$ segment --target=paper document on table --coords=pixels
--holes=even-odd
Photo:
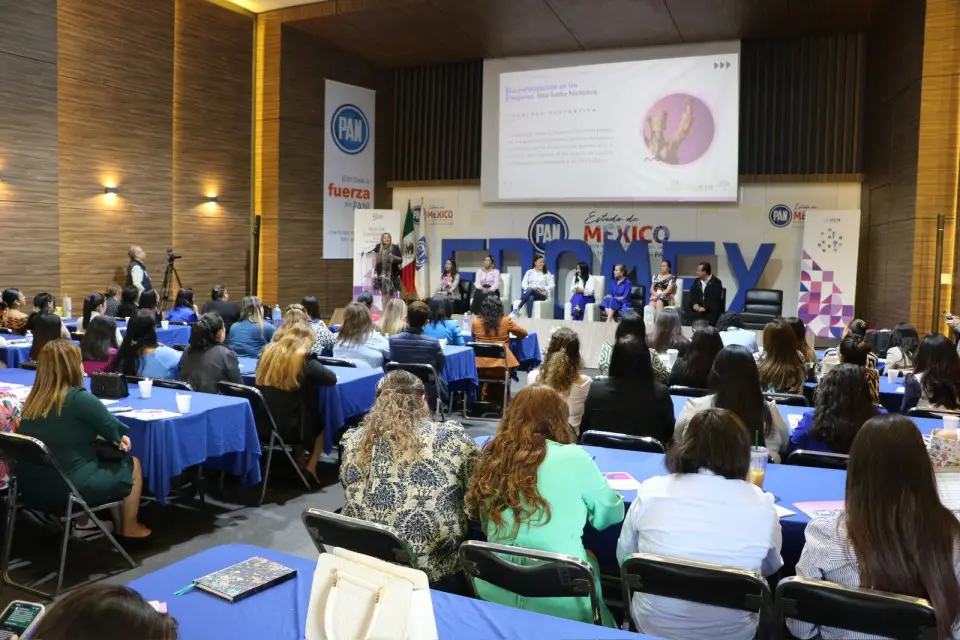
[[[633,476],[626,472],[606,472],[602,474],[607,480],[611,487],[616,491],[635,491],[639,489],[641,483],[636,480]]]
[[[0,382],[0,392],[9,392],[15,389],[19,389],[25,386],[21,384],[13,383]]]
[[[939,496],[942,504],[952,511],[956,512],[960,512],[960,473],[956,472],[940,472],[935,474]]]
[[[782,518],[791,516],[796,514],[796,512],[785,508],[775,504],[775,507],[778,518]]]
[[[796,430],[804,414],[787,414],[788,426],[791,433]]]
[[[101,402],[105,405],[111,405],[119,402],[120,401],[116,399],[112,399],[100,398]]]
[[[840,500],[838,501],[813,501],[792,503],[795,507],[811,518],[822,517],[833,517],[838,515],[844,511],[845,505],[844,501]]]
[[[141,410],[136,410],[115,414],[119,417],[124,417],[147,421],[163,420],[181,417],[184,414],[161,410],[155,410],[143,409]]]
[[[904,393],[905,389],[905,387],[903,386],[899,386],[896,388],[896,392],[899,393]]]

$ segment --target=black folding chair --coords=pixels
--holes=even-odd
[[[172,346],[173,349],[179,352],[184,352],[190,346],[186,344],[176,344]]]
[[[797,449],[790,453],[787,458],[786,464],[791,465],[831,469],[846,470],[849,459],[849,455],[827,452]]]
[[[778,405],[791,406],[806,407],[810,406],[806,398],[800,394],[793,394],[769,392],[764,392],[763,395],[767,401],[774,400]]]
[[[71,529],[75,519],[87,516],[91,521],[129,564],[132,569],[138,565],[105,527],[95,513],[121,504],[123,499],[91,505],[86,502],[42,441],[15,433],[0,432],[0,457],[10,466],[10,480],[6,497],[6,527],[1,562],[3,583],[43,598],[53,599],[61,593]],[[16,515],[19,508],[55,516],[63,530],[60,552],[60,559],[55,592],[51,594],[14,582],[9,573]],[[19,500],[17,472],[22,463],[52,469],[69,492],[64,510],[56,512],[40,509]]]
[[[70,334],[71,340],[77,341],[81,340],[85,333],[84,331],[70,331]]]
[[[302,521],[319,553],[325,553],[325,546],[338,547],[371,556],[387,562],[414,568],[418,568],[416,558],[409,544],[401,538],[394,528],[318,509],[311,508],[303,511]]]
[[[500,414],[497,419],[501,419],[505,416],[508,400],[510,396],[511,373],[509,367],[507,356],[507,346],[496,343],[490,343],[468,342],[465,346],[469,347],[474,351],[475,357],[482,358],[490,358],[502,360],[505,373],[504,379],[494,378],[478,378],[478,383],[498,384],[503,383],[504,395]],[[466,417],[466,403],[464,403],[463,416]]]
[[[937,410],[921,409],[914,407],[907,411],[907,415],[911,417],[922,418],[941,419],[945,416],[955,416],[960,415],[956,412],[945,410]]]
[[[629,613],[634,592],[676,599],[740,611],[760,614],[758,638],[762,640],[769,637],[774,614],[773,599],[767,581],[757,573],[714,564],[643,553],[629,555],[621,567],[621,575],[625,610]],[[631,616],[627,613],[624,625],[625,629]]]
[[[780,637],[790,637],[783,632],[786,618],[820,626],[834,628],[900,640],[936,640],[938,636],[935,611],[927,600],[863,588],[848,587],[829,582],[790,576],[781,581],[776,590],[775,607]]]
[[[436,406],[434,410],[438,413],[439,420],[443,422],[445,418],[441,393],[441,379],[434,367],[430,364],[408,363],[402,363],[391,361],[386,364],[386,371],[401,370],[406,371],[418,377],[424,384],[427,390],[433,390],[432,394],[428,391],[428,399],[434,401]]]
[[[168,325],[171,326],[193,326],[191,325],[195,323],[191,323],[186,321],[168,321]]]
[[[330,367],[338,367],[355,368],[358,366],[353,362],[348,360],[324,356],[316,356],[316,360],[325,366]]]
[[[0,335],[8,334],[12,334],[14,333],[12,329],[4,327],[0,327]]]
[[[651,453],[664,453],[666,448],[656,439],[651,437],[630,435],[604,431],[588,430],[581,434],[581,445]]]
[[[278,448],[283,451],[308,491],[312,491],[312,487],[293,457],[279,432],[276,422],[262,393],[255,387],[223,381],[219,381],[218,387],[222,395],[247,399],[253,412],[261,442],[261,449],[267,449],[267,457],[264,472],[262,478],[262,489],[257,506],[261,506],[266,493],[274,448]],[[269,431],[269,440],[265,445],[262,441],[264,434]]]
[[[180,390],[183,391],[193,391],[192,386],[186,382],[177,380],[162,378],[153,378],[153,386],[160,388]]]
[[[669,388],[669,394],[686,397],[695,397],[693,398],[703,397],[711,394],[711,390],[707,389],[675,385]]]
[[[19,366],[20,369],[26,370],[37,371],[37,361],[23,361]]]

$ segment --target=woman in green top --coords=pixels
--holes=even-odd
[[[616,330],[614,342],[628,335],[636,337],[642,344],[647,345],[646,328],[642,315],[636,311],[631,309],[623,314]],[[670,376],[670,372],[663,363],[655,350],[649,348],[654,375],[656,381],[666,384]],[[612,343],[604,343],[601,348],[598,360],[598,367],[601,375],[608,376],[613,347]]]
[[[480,520],[489,542],[570,555],[588,561],[594,569],[600,593],[599,572],[596,560],[583,546],[581,538],[586,523],[599,530],[621,522],[625,516],[622,497],[610,487],[587,452],[573,443],[568,424],[568,408],[562,397],[550,388],[535,386],[523,389],[513,401],[495,436],[483,449],[465,502],[468,514]],[[514,607],[590,623],[593,617],[589,598],[525,598],[477,579],[474,585],[480,598]],[[616,626],[613,617],[601,601],[604,625]],[[513,557],[508,559],[519,564],[531,561]]]
[[[125,537],[142,538],[150,535],[151,531],[137,521],[142,484],[141,465],[137,458],[129,455],[118,462],[101,462],[95,450],[94,441],[101,439],[116,446],[121,452],[128,452],[131,446],[129,438],[124,434],[128,428],[107,411],[103,403],[84,388],[80,348],[68,340],[55,340],[45,345],[39,355],[36,379],[22,409],[19,433],[42,441],[84,499],[94,505],[122,498],[122,521],[120,511],[113,511],[114,524],[120,526],[120,534]],[[65,506],[68,494],[66,486],[49,467],[21,464],[15,469],[20,493],[26,503],[47,508],[61,508]]]

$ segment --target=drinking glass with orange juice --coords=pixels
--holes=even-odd
[[[751,448],[750,468],[748,472],[747,481],[762,489],[768,460],[768,451],[766,447],[759,446],[755,446]]]

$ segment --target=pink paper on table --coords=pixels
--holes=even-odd
[[[819,501],[799,502],[792,504],[798,509],[811,518],[820,517],[835,517],[844,511],[845,505],[844,501],[840,500],[838,501]]]
[[[602,474],[606,479],[612,488],[616,491],[636,491],[641,485],[633,476],[626,472],[606,472]]]
[[[787,416],[789,429],[791,432],[795,430],[803,416],[803,414],[790,414]]]

